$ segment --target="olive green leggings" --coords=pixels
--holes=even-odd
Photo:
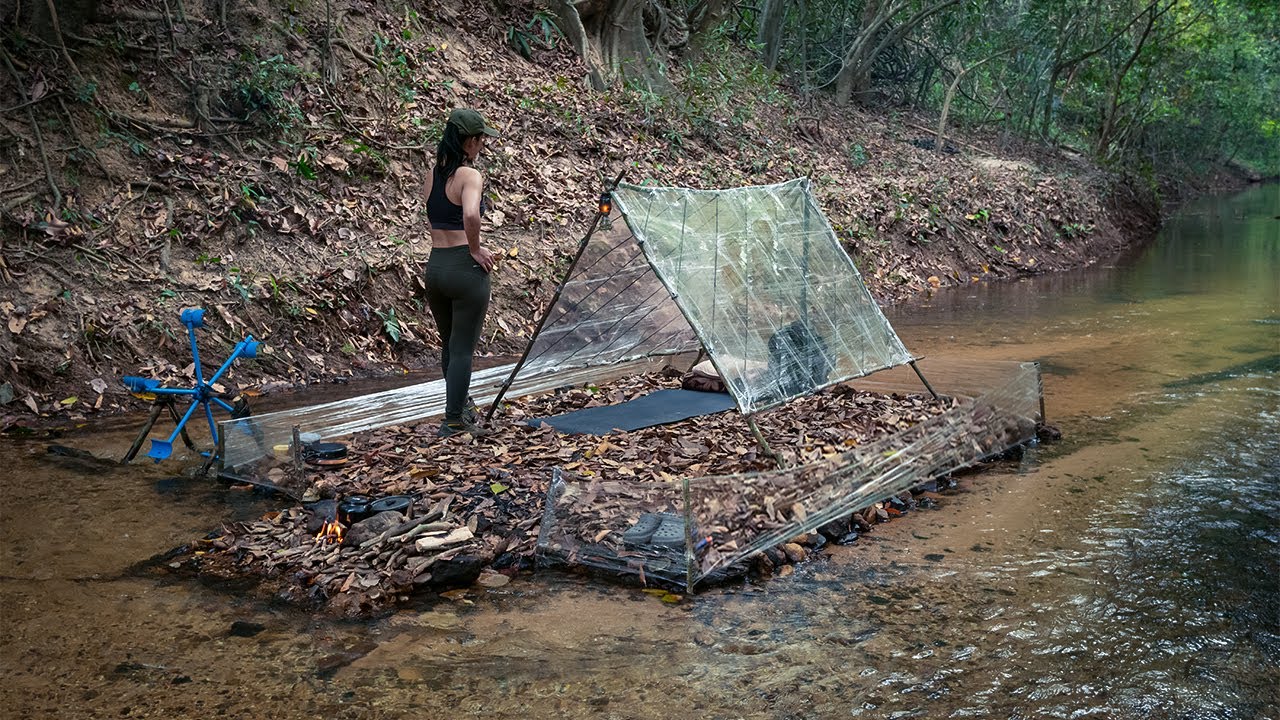
[[[459,421],[465,408],[472,372],[472,362],[489,302],[491,286],[489,276],[471,256],[467,245],[449,248],[433,248],[426,268],[427,300],[441,339],[441,365],[446,382],[445,422]]]

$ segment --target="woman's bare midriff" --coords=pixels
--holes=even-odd
[[[468,244],[464,230],[455,230],[433,229],[430,232],[433,248],[438,248],[442,249],[463,246]]]

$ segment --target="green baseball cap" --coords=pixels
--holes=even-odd
[[[495,137],[500,137],[500,132],[489,125],[481,114],[477,110],[466,108],[455,109],[450,115],[448,122],[455,125],[462,134],[467,137],[477,136],[483,134]]]

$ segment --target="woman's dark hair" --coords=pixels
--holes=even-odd
[[[442,174],[443,179],[447,181],[466,160],[462,145],[468,137],[463,135],[454,123],[446,123],[442,137],[438,145],[436,157],[436,171]]]

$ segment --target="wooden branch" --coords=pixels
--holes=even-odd
[[[164,14],[157,12],[138,9],[122,8],[110,13],[105,13],[97,15],[91,22],[98,24],[109,24],[119,21],[131,21],[152,22],[164,19]]]
[[[113,45],[93,37],[88,37],[65,31],[64,36],[84,45],[91,45],[97,47],[117,47],[134,52],[151,55],[160,53],[160,48],[156,47],[147,47],[139,45],[127,43],[123,43],[118,45]]]
[[[61,29],[58,14],[55,5],[54,0],[45,0],[53,28],[58,40],[59,45],[64,58],[71,68],[78,82],[82,85],[84,84],[84,78],[75,62],[71,57],[67,48],[65,42]]]
[[[33,178],[21,184],[6,188],[0,189],[0,193],[7,193],[16,192],[32,185],[38,182],[38,178]]]
[[[162,4],[164,11],[164,19],[168,31],[171,50],[176,54],[178,50],[175,28],[170,9],[167,0],[162,0]],[[52,0],[47,1],[52,2]]]
[[[342,46],[352,53],[358,58],[363,61],[371,67],[375,69],[379,68],[378,62],[373,58],[347,41],[344,37],[338,35],[331,40],[333,44]]]
[[[162,116],[154,116],[132,115],[113,110],[98,102],[100,108],[107,113],[109,118],[116,121],[125,121],[144,128],[156,131],[179,129],[196,129],[195,121],[185,118]]]
[[[1105,50],[1116,41],[1146,14],[1149,9],[1157,4],[1158,0],[1156,0],[1133,16],[1126,25],[1118,30],[1109,38],[1099,45],[1074,57],[1056,61],[1054,65],[1054,73],[1058,70],[1073,66],[1084,61]]]
[[[7,114],[13,111],[29,107],[51,97],[56,97],[56,93],[49,93],[38,98],[30,99],[13,106],[6,108],[0,108],[0,114]]]
[[[21,196],[10,201],[0,207],[0,213],[6,213],[15,208],[38,197],[39,193],[33,192]]]

